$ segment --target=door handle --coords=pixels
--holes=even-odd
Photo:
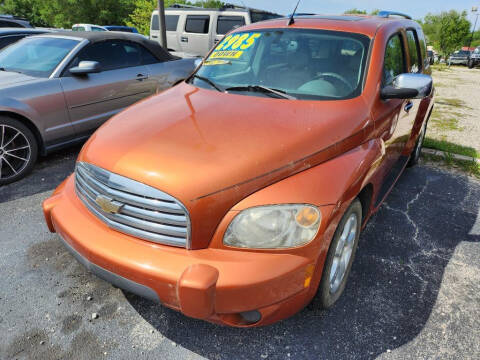
[[[218,44],[220,40],[219,39],[215,39],[214,42],[216,44]]]
[[[148,75],[138,74],[137,73],[136,80],[138,81],[142,81],[148,79]]]
[[[158,37],[159,36],[153,35],[150,37],[157,39]]]
[[[412,101],[410,101],[405,105],[404,109],[407,113],[413,108],[413,104],[414,105]]]
[[[188,37],[182,36],[180,40],[182,41],[180,42],[188,42]]]

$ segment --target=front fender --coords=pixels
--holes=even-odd
[[[338,208],[342,203],[352,201],[368,182],[378,161],[382,156],[382,147],[379,140],[375,139],[365,143],[343,154],[323,163],[294,175],[267,187],[249,196],[234,206],[231,210],[238,211],[254,206],[283,203],[307,203],[319,206],[334,205]]]
[[[0,96],[0,112],[6,112],[15,113],[24,117],[28,119],[33,122],[38,119],[39,115],[37,111],[29,105],[14,98],[2,96]]]

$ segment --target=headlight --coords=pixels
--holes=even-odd
[[[295,247],[306,244],[314,239],[318,231],[321,221],[321,215],[319,211],[316,207],[309,205],[300,204],[296,205],[278,205],[255,207],[242,211],[233,219],[226,232],[223,241],[225,245],[244,248],[255,248],[270,249]]]

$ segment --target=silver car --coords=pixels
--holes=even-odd
[[[54,150],[83,141],[97,128],[109,118],[137,101],[170,87],[184,79],[194,70],[196,58],[181,59],[171,55],[156,43],[136,34],[108,32],[65,32],[28,37],[0,51],[0,185],[10,183],[24,177],[33,167],[38,155],[44,155]]]

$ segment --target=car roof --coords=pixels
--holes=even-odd
[[[160,46],[158,42],[152,41],[139,34],[120,32],[111,32],[107,31],[103,32],[75,31],[76,32],[68,31],[57,31],[59,32],[54,32],[42,34],[34,37],[54,37],[75,39],[82,40],[87,40],[91,43],[96,43],[111,40],[119,40],[135,42],[142,45],[155,55],[160,60],[173,60],[177,58],[173,56],[167,51]]]
[[[241,28],[243,30],[257,30],[265,28],[301,28],[325,30],[340,31],[358,33],[373,37],[379,28],[385,24],[395,22],[407,26],[412,26],[417,27],[417,23],[413,20],[396,17],[385,17],[365,15],[317,15],[308,15],[294,16],[294,24],[288,25],[288,17],[263,21],[250,24]]]
[[[25,28],[20,28],[16,27],[18,28],[0,28],[0,36],[4,35],[21,34],[39,34],[51,32],[51,30],[45,29]]]

